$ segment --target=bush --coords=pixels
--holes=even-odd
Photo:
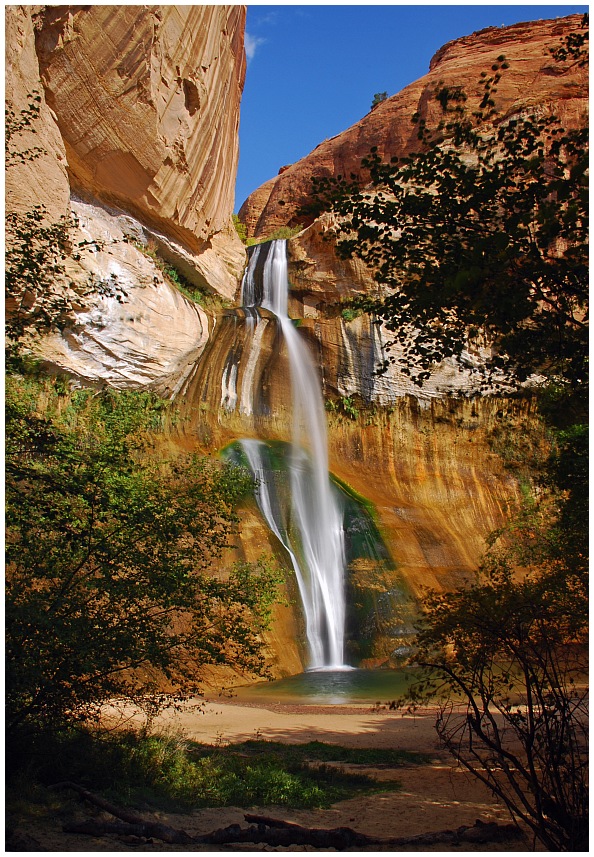
[[[247,230],[246,225],[242,223],[237,214],[233,214],[232,217],[233,223],[239,238],[245,245],[247,242]]]
[[[384,92],[374,94],[370,109],[372,110],[388,98],[388,94],[385,90]]]
[[[251,674],[265,673],[260,634],[267,625],[278,576],[267,567],[240,564],[228,575],[215,568],[235,524],[234,503],[252,487],[246,472],[195,456],[156,462],[150,453],[154,429],[162,421],[165,404],[152,394],[80,391],[64,402],[49,382],[11,376],[6,386],[6,550],[6,694],[8,731],[56,728],[61,724],[89,717],[109,698],[124,697],[145,705],[150,713],[171,700],[157,692],[168,685],[180,696],[197,692],[203,664],[230,664]]]

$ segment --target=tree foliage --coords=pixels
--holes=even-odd
[[[42,97],[36,89],[28,95],[28,106],[17,113],[10,107],[5,108],[5,163],[7,167],[33,160],[44,154],[45,150],[40,147],[25,148],[21,146],[12,146],[13,138],[18,137],[27,131],[35,135],[34,121],[40,117]]]
[[[588,601],[587,564],[588,443],[586,426],[574,425],[558,433],[556,446],[536,493],[527,490],[520,510],[508,524],[493,534],[477,582],[467,589],[431,594],[424,602],[416,657],[425,676],[411,691],[412,703],[439,699],[438,734],[453,756],[496,794],[516,818],[524,821],[548,850],[587,851],[588,787]]]
[[[382,92],[379,92],[374,94],[370,109],[372,110],[388,98],[388,94],[386,90]]]
[[[151,435],[166,405],[151,394],[81,391],[63,397],[68,387],[59,379],[34,380],[26,351],[31,339],[64,327],[88,293],[108,294],[123,302],[126,296],[116,281],[77,285],[67,279],[67,259],[77,260],[91,242],[72,243],[74,221],[66,216],[53,222],[42,204],[26,212],[9,212],[6,225],[7,358],[6,407],[6,545],[7,549],[6,648],[7,724],[9,732],[46,729],[89,717],[108,699],[126,696],[153,712],[168,701],[160,691],[171,689],[177,698],[197,691],[204,664],[228,664],[247,673],[264,674],[265,666],[261,635],[268,623],[278,581],[276,575],[264,562],[254,566],[240,563],[229,573],[217,568],[236,522],[234,505],[252,483],[244,472],[193,456],[165,461],[151,458]],[[21,112],[6,111],[6,168],[38,158],[45,150],[25,147],[22,134],[35,132],[42,97],[34,92]]]
[[[197,691],[204,664],[229,664],[250,674],[265,672],[261,633],[268,623],[277,576],[263,564],[255,567],[240,564],[229,574],[216,569],[236,521],[234,505],[252,484],[244,472],[193,456],[167,461],[154,460],[150,454],[150,429],[165,405],[148,394],[75,392],[70,403],[58,395],[59,387],[12,376],[7,381],[6,455],[7,545],[6,653],[7,729],[56,725],[88,716],[110,697],[125,697],[154,707],[165,702],[156,692],[170,686],[178,697]]]
[[[68,214],[52,221],[45,205],[38,204],[28,211],[9,211],[5,218],[5,239],[6,354],[8,366],[18,366],[21,355],[32,337],[63,329],[72,318],[74,310],[91,294],[115,297],[120,303],[126,299],[126,293],[118,284],[115,277],[106,283],[92,279],[86,284],[74,283],[67,276],[67,259],[78,261],[84,251],[100,249],[98,242],[85,240],[74,243],[73,231],[77,224],[76,218]],[[7,170],[21,163],[35,160],[46,152],[40,147],[26,148],[22,143],[23,132],[36,133],[35,122],[39,119],[41,98],[37,90],[28,95],[29,105],[17,114],[11,109],[6,109],[5,124],[5,162]]]
[[[482,97],[473,110],[461,87],[437,89],[435,96],[441,105],[444,119],[432,132],[417,115],[412,118],[418,129],[419,151],[384,163],[374,147],[362,164],[363,176],[313,179],[313,203],[308,213],[329,209],[339,217],[334,234],[339,258],[358,257],[371,267],[382,294],[362,304],[384,322],[404,349],[400,367],[421,385],[435,364],[452,355],[465,362],[468,352],[485,343],[493,347],[482,371],[505,373],[506,380],[524,381],[533,372],[574,385],[586,381],[588,284],[588,127],[566,130],[557,118],[544,110],[500,116],[496,111],[497,85],[510,66],[503,54],[482,79]],[[571,34],[552,54],[559,63],[585,62],[585,33]]]
[[[126,293],[118,284],[115,278],[107,282],[91,280],[85,285],[76,284],[67,280],[65,262],[69,257],[77,261],[81,253],[96,243],[84,240],[77,243],[76,250],[72,245],[71,235],[76,223],[74,218],[65,216],[53,221],[49,220],[46,206],[37,205],[25,213],[9,212],[6,216],[5,286],[7,315],[6,322],[6,353],[9,366],[18,365],[19,357],[33,337],[64,329],[72,319],[74,310],[88,295],[95,294],[113,297],[121,303],[126,299]]]
[[[426,675],[411,692],[412,702],[440,701],[436,729],[445,746],[457,760],[502,800],[516,820],[521,819],[548,850],[587,851],[588,786],[587,591],[584,575],[573,573],[551,550],[550,533],[545,526],[539,533],[533,513],[525,520],[521,533],[516,526],[512,546],[490,554],[483,578],[468,589],[430,596],[425,602],[418,642],[417,660]],[[519,547],[530,570],[519,582],[511,571],[517,566]]]

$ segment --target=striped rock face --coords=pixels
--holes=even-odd
[[[7,8],[7,103],[18,115],[34,90],[41,95],[41,114],[32,126],[36,132],[13,142],[24,149],[33,141],[44,150],[43,156],[8,171],[8,206],[25,211],[33,204],[45,204],[52,215],[66,214],[71,193],[136,218],[144,226],[172,245],[186,276],[232,299],[246,256],[231,224],[238,153],[239,108],[245,73],[243,42],[245,6],[140,6],[34,7]]]

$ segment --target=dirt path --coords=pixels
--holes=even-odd
[[[412,717],[382,710],[378,712],[364,706],[338,706],[260,705],[239,703],[225,700],[190,706],[182,713],[165,712],[154,725],[161,730],[182,732],[190,739],[213,744],[227,744],[254,738],[297,743],[317,740],[352,747],[381,747],[421,751],[435,756],[434,763],[391,770],[356,768],[379,778],[397,778],[403,786],[400,790],[349,799],[324,810],[291,810],[267,807],[262,813],[313,827],[349,826],[365,834],[384,838],[409,836],[474,824],[475,820],[509,822],[508,814],[474,778],[451,765],[449,758],[439,751],[431,715]],[[200,851],[208,853],[222,851],[319,850],[310,848],[261,848],[257,846],[170,846],[157,842],[141,845],[110,838],[95,838],[64,834],[57,819],[55,824],[31,825],[27,832],[52,851],[136,851]],[[158,820],[193,834],[205,833],[217,828],[243,821],[244,809],[218,807],[181,815],[154,814]],[[531,851],[533,843],[527,842],[481,846],[465,845],[449,849],[459,851]],[[444,851],[442,846],[404,849],[408,851]]]

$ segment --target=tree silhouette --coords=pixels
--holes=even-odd
[[[451,355],[476,368],[476,361],[467,361],[467,354],[487,345],[491,349],[479,366],[487,378],[496,371],[519,383],[535,372],[574,386],[585,381],[588,340],[588,126],[567,130],[554,115],[521,114],[499,117],[494,107],[497,84],[510,67],[503,54],[483,78],[482,96],[473,113],[461,87],[438,89],[435,95],[448,119],[431,132],[417,115],[412,118],[418,129],[419,152],[383,163],[374,147],[362,163],[364,173],[360,177],[313,178],[313,201],[307,213],[330,210],[339,217],[333,233],[339,258],[359,257],[371,268],[381,294],[359,303],[383,322],[403,349],[401,358],[390,357],[418,384],[425,382],[433,366]],[[572,34],[553,53],[559,62],[584,63],[587,33]]]

